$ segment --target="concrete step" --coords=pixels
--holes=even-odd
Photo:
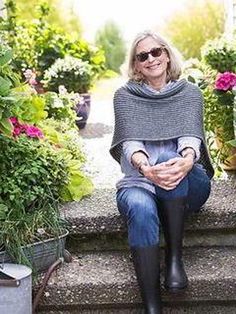
[[[177,304],[175,308],[171,308],[167,306],[165,306],[163,310],[163,314],[235,314],[236,312],[236,307],[228,305],[229,306],[219,305],[211,305],[207,304],[209,305],[191,306],[178,306]],[[106,308],[108,309],[92,310],[94,309],[88,310],[80,310],[78,311],[77,309],[66,311],[68,310],[57,311],[59,310],[51,311],[42,311],[36,313],[45,314],[144,314],[144,310],[139,308],[133,308],[135,309],[130,308],[126,309],[122,308],[123,309],[110,309]]]
[[[48,313],[58,311],[55,313],[127,313],[141,313],[142,306],[140,297],[131,259],[127,252],[105,252],[101,253],[79,254],[73,256],[73,261],[69,264],[64,264],[57,272],[52,275],[40,304],[39,312],[43,311]],[[236,274],[235,270],[236,260],[236,248],[185,248],[184,253],[184,259],[189,280],[189,286],[187,290],[179,294],[171,295],[163,290],[163,300],[165,307],[165,313],[236,313]],[[215,311],[206,312],[207,308],[214,308]],[[161,268],[163,273],[163,260]],[[218,312],[224,308],[224,312]],[[235,312],[230,312],[233,308]]]
[[[102,249],[114,249],[114,246],[123,248],[127,246],[126,239],[126,227],[120,216],[116,206],[116,199],[115,201],[116,191],[113,189],[98,189],[89,197],[85,198],[80,202],[73,202],[65,205],[62,211],[65,217],[71,225],[70,229],[71,235],[69,241],[70,247],[80,246],[81,250]],[[200,214],[195,214],[190,217],[186,223],[185,242],[185,246],[191,246],[198,245],[206,246],[235,245],[236,241],[236,210],[235,195],[236,187],[234,182],[230,181],[213,181],[212,186],[212,192],[210,197]]]

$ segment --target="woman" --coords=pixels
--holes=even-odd
[[[122,87],[117,90],[114,97],[115,125],[113,140],[110,151],[115,160],[119,161],[124,177],[117,184],[117,202],[118,208],[128,225],[128,239],[132,254],[136,274],[147,314],[161,313],[160,279],[159,266],[159,228],[161,223],[166,244],[165,257],[166,266],[164,287],[171,292],[177,292],[187,288],[188,281],[182,260],[182,243],[184,227],[184,219],[188,213],[197,212],[206,201],[210,193],[210,179],[213,175],[213,169],[210,163],[204,137],[202,113],[203,109],[202,96],[199,88],[183,79],[179,79],[181,72],[180,64],[173,50],[165,40],[153,32],[144,32],[136,37],[131,48],[129,62],[129,74],[130,80]]]

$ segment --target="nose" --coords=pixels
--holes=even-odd
[[[148,55],[148,61],[151,62],[157,58],[155,57],[153,57],[150,52]]]

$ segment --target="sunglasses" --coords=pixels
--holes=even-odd
[[[150,53],[152,57],[157,58],[155,57],[160,57],[162,54],[164,50],[164,48],[160,47],[155,47],[157,48],[152,48],[150,51],[146,52],[142,52],[136,55],[136,59],[140,62],[143,62],[147,60],[149,56]]]

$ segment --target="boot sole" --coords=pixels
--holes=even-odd
[[[167,291],[171,293],[176,294],[184,292],[187,288],[187,284],[186,286],[180,287],[176,288],[178,287],[172,287],[164,286],[166,290]]]

